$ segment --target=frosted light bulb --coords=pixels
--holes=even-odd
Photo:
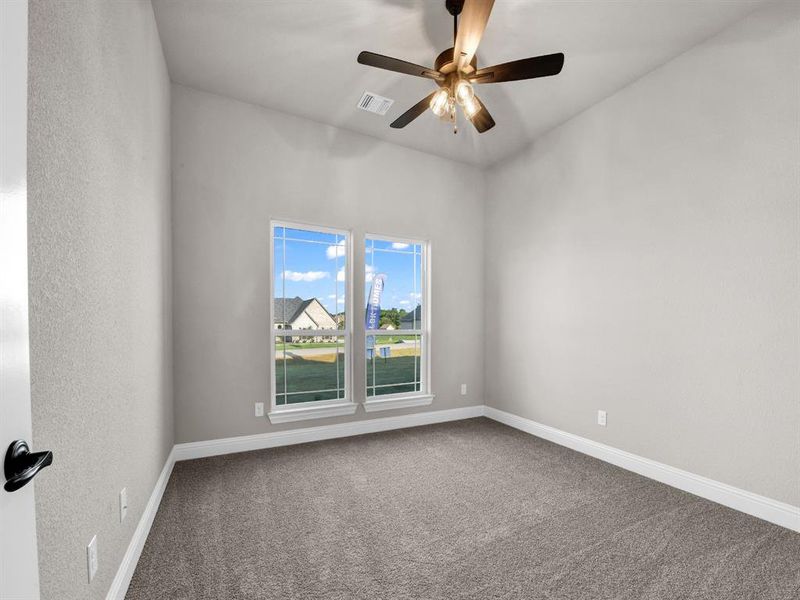
[[[445,114],[448,108],[448,104],[449,96],[447,90],[441,89],[436,92],[431,100],[430,105],[431,110],[436,116],[441,117]]]
[[[480,111],[481,107],[477,99],[473,96],[467,101],[463,105],[463,109],[465,114],[467,118],[471,119]]]
[[[464,106],[474,98],[474,91],[470,83],[464,80],[460,80],[455,87],[455,98],[460,105]]]

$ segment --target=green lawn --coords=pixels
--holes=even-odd
[[[295,357],[284,364],[283,360],[276,360],[277,404],[290,404],[337,398],[337,369],[340,385],[344,387],[344,361],[334,362],[321,362]],[[415,362],[419,379],[419,357],[409,356],[401,356],[386,359],[380,358],[367,361],[367,385],[372,387],[374,367],[374,379],[377,385],[390,385],[390,387],[377,388],[377,395],[416,391],[417,387],[412,383],[407,382],[414,382]],[[284,381],[286,381],[286,391],[292,395],[283,396]],[[369,387],[369,396],[373,395],[373,390]],[[319,392],[314,390],[333,390],[326,392]],[[294,394],[291,392],[303,392]]]

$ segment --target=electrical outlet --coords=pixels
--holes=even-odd
[[[264,403],[262,402],[259,402],[255,403],[255,416],[258,417],[263,417],[264,415]]]
[[[125,518],[127,514],[128,505],[127,494],[127,488],[123,488],[120,492],[119,497],[120,523],[124,522]]]
[[[88,581],[91,582],[96,574],[98,567],[97,539],[95,534],[87,547],[87,559]]]
[[[463,383],[462,382],[460,389],[460,394],[463,396],[467,395],[467,384]]]
[[[606,411],[602,410],[598,410],[597,413],[597,424],[605,427],[607,422],[607,416]]]

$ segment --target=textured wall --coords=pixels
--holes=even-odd
[[[41,0],[30,3],[29,60],[29,190],[31,359],[34,444],[55,451],[54,464],[35,479],[42,599],[104,598],[173,442],[173,414],[171,398],[169,84],[150,1],[101,2],[87,1],[54,2]],[[87,583],[85,546],[97,533],[100,569],[93,583]],[[118,491],[128,487],[129,511],[124,524],[118,520]]]
[[[182,87],[173,85],[173,195],[176,440],[185,442],[334,423],[336,418],[274,426],[265,418],[254,418],[254,402],[269,402],[269,220],[275,218],[314,223],[353,230],[356,257],[363,255],[364,232],[428,239],[432,245],[432,389],[437,398],[425,411],[482,403],[483,349],[479,332],[483,305],[483,173],[466,166],[300,118]],[[364,362],[355,361],[353,386],[356,401],[364,400]],[[354,306],[357,314],[364,305],[362,276],[354,276]],[[459,383],[468,383],[469,395],[459,396]],[[364,342],[356,329],[353,346],[363,348]],[[344,420],[368,418],[361,408],[355,416]],[[396,410],[377,417],[409,412]]]
[[[783,3],[761,11],[679,57],[538,140],[529,152],[489,173],[486,234],[487,310],[487,400],[490,405],[772,498],[800,505],[800,307],[798,214],[800,147],[800,23],[797,3]],[[528,324],[521,330],[518,319],[492,318],[524,311]],[[596,409],[608,410],[608,427],[595,425]]]

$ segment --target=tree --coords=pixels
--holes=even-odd
[[[383,326],[390,323],[395,329],[400,329],[400,321],[407,311],[400,309],[393,308],[389,309],[381,309],[380,326]]]

